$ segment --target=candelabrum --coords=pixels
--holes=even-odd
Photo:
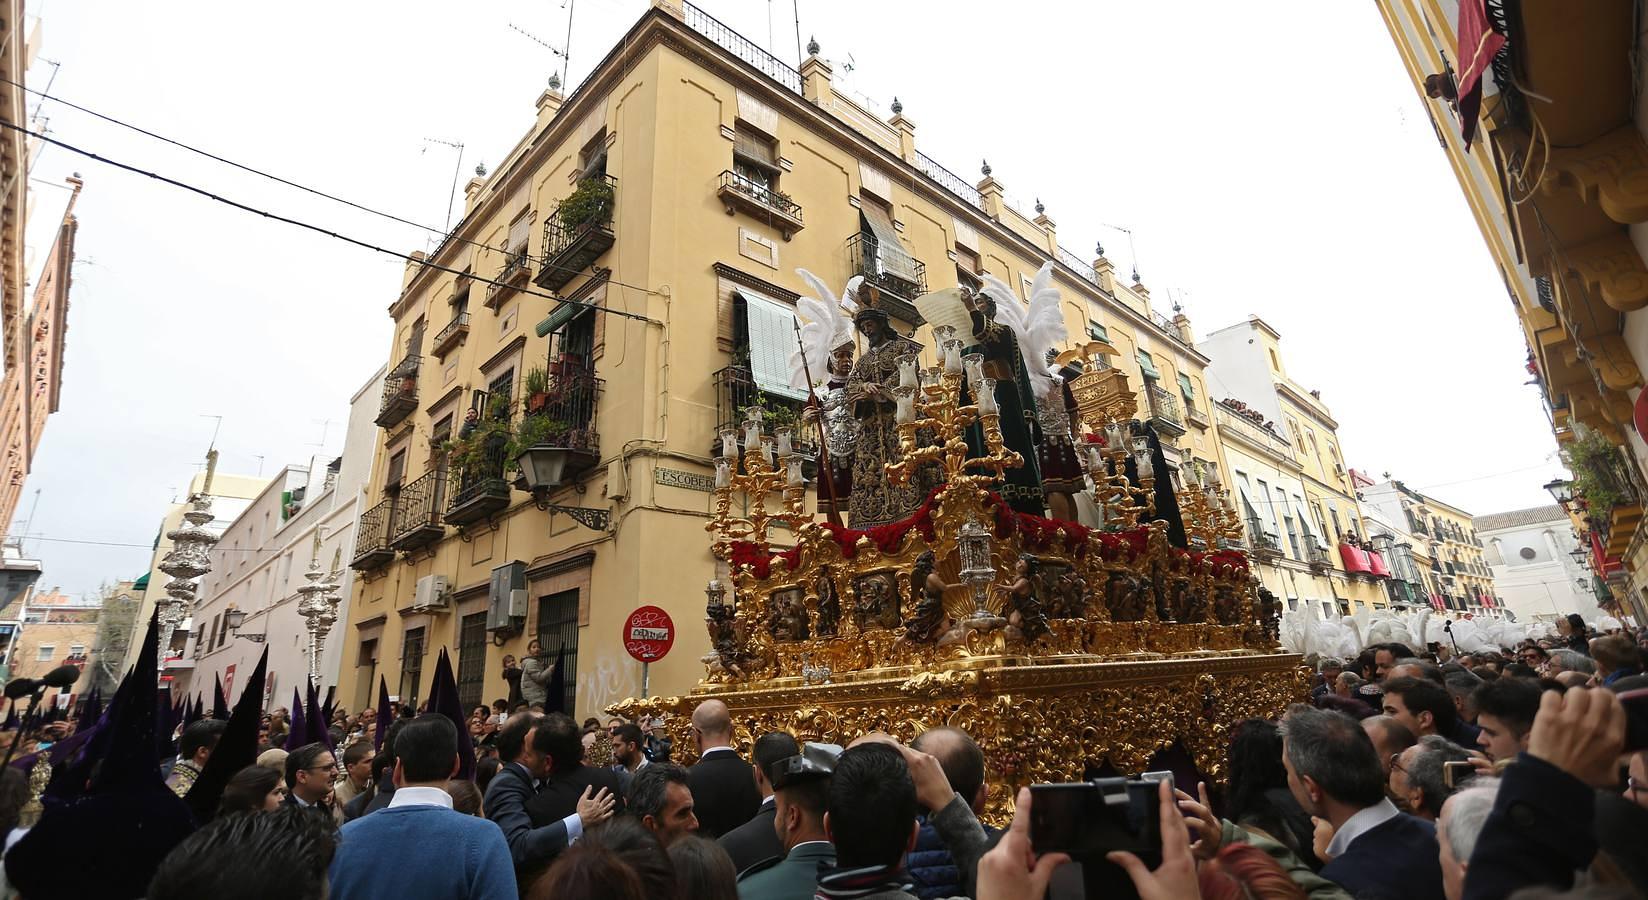
[[[1103,447],[1093,444],[1086,445],[1088,455],[1087,464],[1095,486],[1095,494],[1103,509],[1106,527],[1130,528],[1154,516],[1154,470],[1147,436],[1131,436],[1129,422],[1112,420],[1105,423],[1102,430],[1105,442]],[[1126,463],[1131,454],[1134,458],[1138,480],[1129,479],[1126,474]]]
[[[995,395],[995,379],[984,377],[982,354],[963,354],[953,326],[935,326],[933,330],[940,350],[940,364],[922,372],[914,354],[899,360],[899,385],[894,391],[901,455],[899,462],[885,466],[889,479],[895,483],[907,482],[921,466],[937,463],[942,466],[946,484],[986,486],[1002,478],[1005,470],[1023,465],[1022,455],[1005,447]],[[965,435],[968,426],[980,424],[987,453],[969,458]],[[960,404],[964,376],[975,402],[970,405]]]
[[[1222,487],[1216,472],[1205,468],[1199,461],[1180,468],[1186,489],[1178,494],[1180,508],[1188,535],[1200,541],[1203,547],[1210,551],[1220,549],[1222,543],[1239,539],[1242,533],[1241,524],[1230,503],[1228,491]]]
[[[729,428],[721,433],[722,453],[715,458],[715,509],[705,530],[721,534],[722,540],[748,540],[765,543],[770,522],[783,522],[793,530],[812,520],[805,510],[806,481],[803,469],[804,456],[794,450],[793,435],[789,428],[777,428],[770,439],[762,431],[764,412],[760,406],[751,406],[746,412],[744,449],[740,452],[737,430]],[[731,506],[734,491],[742,491],[748,497],[747,517],[734,516]],[[778,494],[783,500],[783,512],[768,512],[767,499],[770,494]]]
[[[158,568],[172,578],[164,587],[169,598],[160,604],[158,641],[163,660],[169,649],[174,632],[187,616],[198,587],[197,580],[211,570],[209,552],[220,538],[204,527],[213,517],[210,496],[203,492],[190,496],[190,508],[183,515],[184,525],[165,534],[173,545]]]
[[[311,685],[318,688],[321,681],[321,656],[325,641],[337,618],[337,608],[340,601],[335,580],[323,575],[317,553],[305,575],[307,582],[296,590],[300,597],[297,607],[298,613],[305,618],[308,637],[309,675]],[[317,532],[316,543],[317,552],[320,540]]]

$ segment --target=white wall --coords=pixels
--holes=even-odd
[[[1492,570],[1497,593],[1519,621],[1552,620],[1558,616],[1577,612],[1588,621],[1594,621],[1604,613],[1597,607],[1594,594],[1577,583],[1583,578],[1588,585],[1590,576],[1569,554],[1580,546],[1573,538],[1569,521],[1563,517],[1554,520],[1491,530],[1479,530],[1478,535],[1487,548],[1486,556]]]
[[[1281,427],[1284,420],[1263,337],[1255,325],[1248,321],[1244,321],[1210,333],[1197,345],[1197,350],[1213,361],[1204,374],[1212,403],[1228,398],[1242,401]]]

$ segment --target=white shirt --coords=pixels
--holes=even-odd
[[[439,806],[448,809],[454,808],[452,798],[444,789],[419,786],[407,786],[396,789],[388,805],[391,809],[404,806],[419,805]]]
[[[1388,798],[1382,798],[1377,804],[1360,810],[1352,816],[1336,831],[1327,848],[1327,855],[1335,858],[1344,854],[1358,837],[1401,814]]]

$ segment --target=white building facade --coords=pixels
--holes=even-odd
[[[1593,624],[1604,613],[1598,606],[1591,573],[1578,561],[1588,556],[1575,538],[1572,522],[1561,506],[1553,505],[1478,516],[1474,520],[1478,536],[1485,544],[1485,555],[1506,608],[1520,621],[1550,621],[1575,612]]]
[[[265,709],[290,705],[294,688],[302,695],[311,670],[308,622],[299,612],[299,593],[313,560],[337,587],[337,617],[320,647],[320,692],[336,684],[344,640],[341,636],[356,573],[346,566],[354,551],[355,529],[372,462],[374,417],[377,413],[384,371],[380,371],[352,397],[343,454],[329,461],[322,458],[283,469],[224,532],[211,554],[213,570],[203,578],[192,620],[195,626],[184,654],[191,664],[189,678],[175,689],[183,696],[201,696],[209,708],[215,683],[220,679],[232,704],[266,645],[269,650],[268,676],[265,685]],[[231,627],[231,611],[244,615],[238,630]]]

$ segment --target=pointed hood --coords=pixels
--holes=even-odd
[[[228,699],[220,676],[214,676],[215,681],[212,711],[212,718],[219,720],[228,720],[231,715]],[[265,659],[267,654],[265,649]]]
[[[104,723],[88,741],[80,759],[60,769],[59,801],[47,805],[39,822],[20,839],[14,852],[6,853],[5,870],[12,887],[31,900],[96,897],[112,900],[134,900],[143,896],[160,860],[194,829],[194,821],[184,803],[164,784],[156,751],[159,715],[157,617],[152,617],[137,662],[112,698]],[[88,864],[85,847],[100,847],[95,864]]]
[[[473,739],[469,731],[449,656],[443,646],[439,654],[434,674],[431,692],[430,712],[443,715],[452,721],[457,730],[460,769],[456,777],[460,779],[473,779],[475,764]]]
[[[87,695],[75,728],[77,733],[91,729],[101,717],[103,708],[100,690],[95,687]]]
[[[320,743],[332,750],[328,726],[328,722],[323,713],[318,689],[312,684],[307,687],[307,704],[305,720],[305,743]]]
[[[231,776],[241,769],[255,764],[258,753],[258,741],[262,715],[261,702],[266,675],[268,650],[266,646],[237,704],[227,719],[227,725],[210,757],[184,799],[197,821],[203,824],[213,817],[220,801],[223,790]],[[220,688],[216,696],[221,699],[223,695]]]
[[[329,728],[335,711],[335,699],[336,684],[327,687],[322,706],[323,719]]]
[[[570,715],[570,711],[565,708],[566,682],[564,667],[564,644],[558,648],[553,671],[546,688],[547,696],[545,707],[546,712],[560,712]]]
[[[307,737],[306,717],[302,698],[294,685],[289,728],[284,747],[289,753],[308,742]]]
[[[1188,549],[1188,540],[1162,443],[1154,427],[1146,425],[1153,470],[1157,474],[1154,484],[1155,518],[1167,522],[1167,538],[1170,545],[1183,549]]]
[[[385,678],[380,674],[380,681],[374,733],[374,750],[381,750],[388,729],[392,721],[393,712]]]

